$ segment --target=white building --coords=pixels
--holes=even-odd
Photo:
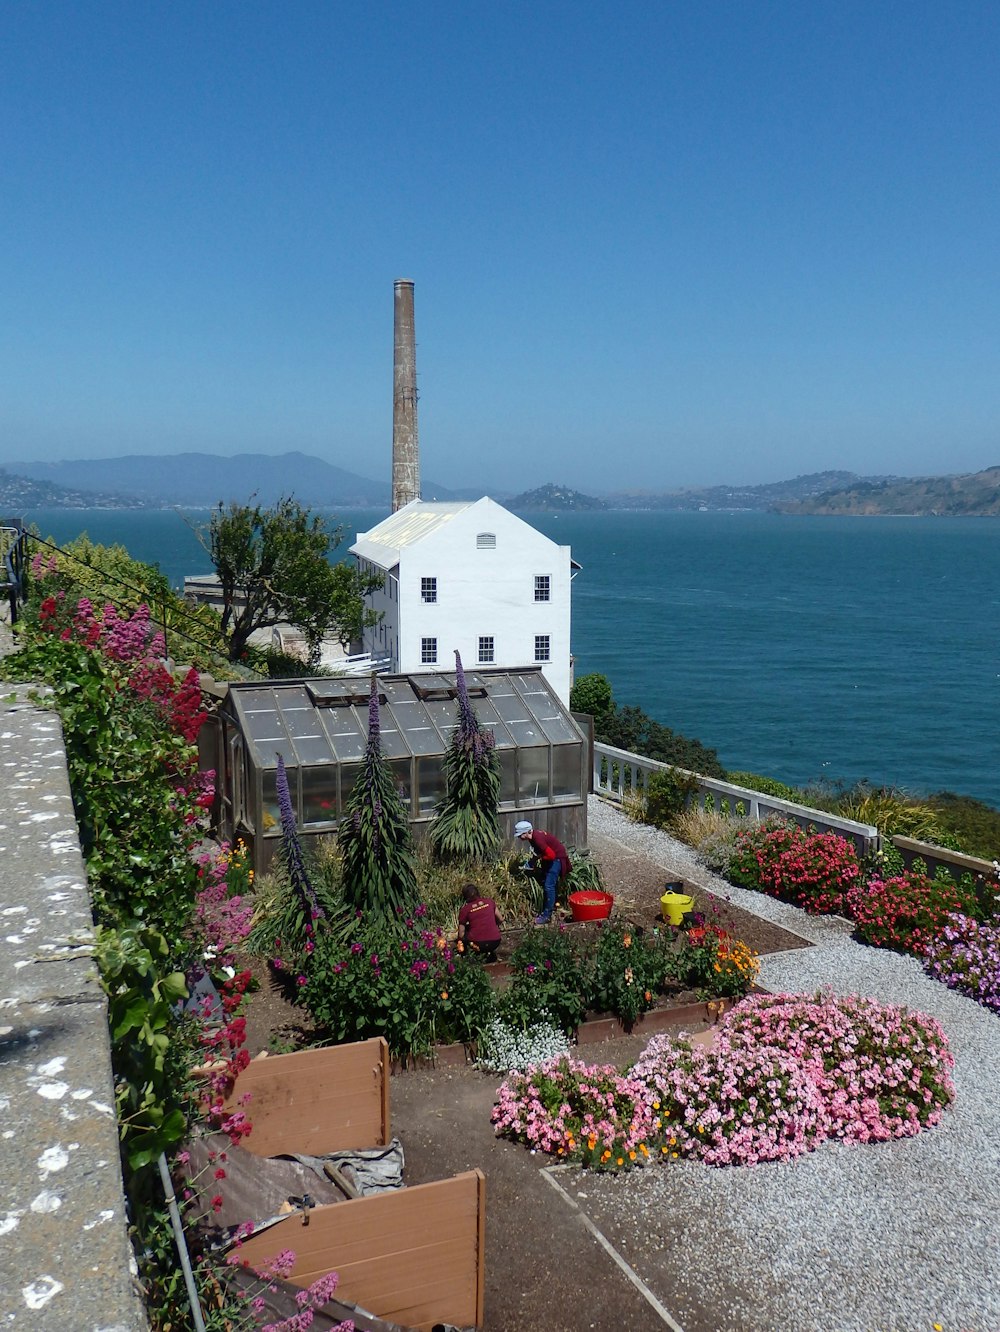
[[[486,663],[509,669],[538,663],[563,704],[568,706],[571,678],[571,579],[578,568],[568,546],[560,546],[488,497],[477,501],[446,503],[411,501],[368,532],[360,533],[351,549],[363,570],[384,573],[384,588],[371,597],[371,608],[383,614],[377,627],[366,629],[362,648],[374,658],[386,658],[389,671],[402,673],[454,668],[454,650],[458,649],[467,670]]]

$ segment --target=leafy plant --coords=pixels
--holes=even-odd
[[[376,677],[373,673],[370,693],[368,742],[361,771],[351,791],[338,832],[338,841],[342,859],[343,898],[348,908],[390,925],[401,911],[409,911],[416,903],[416,881],[409,822],[390,769],[381,751],[379,705]]]
[[[802,803],[802,792],[787,784],[767,776],[745,771],[730,771],[726,779],[731,783],[756,792],[797,803]]]
[[[283,497],[272,508],[236,503],[218,504],[208,525],[196,530],[219,576],[223,604],[221,626],[227,639],[230,661],[240,661],[254,632],[286,620],[301,628],[315,657],[324,633],[334,624],[344,644],[359,636],[363,628],[376,622],[376,615],[365,607],[364,596],[382,585],[382,575],[365,574],[350,564],[331,564],[326,556],[341,542],[340,529],[329,529],[321,516],[314,515],[291,497]]]
[[[845,817],[877,827],[884,837],[899,835],[942,846],[942,839],[951,840],[936,811],[928,804],[916,800],[894,787],[874,787],[866,783],[860,783],[840,797],[839,812]]]
[[[599,1011],[613,1013],[629,1029],[641,1014],[651,1008],[664,980],[664,961],[659,941],[636,932],[628,923],[610,922],[601,930],[593,957],[588,1007]]]
[[[574,846],[567,848],[571,866],[570,872],[561,885],[561,889],[565,894],[578,891],[604,891],[604,882],[599,863],[595,860],[590,848],[578,848]]]
[[[444,759],[446,792],[428,832],[431,845],[439,859],[485,862],[495,857],[501,843],[498,809],[500,790],[500,771],[492,733],[484,730],[470,701],[460,655],[456,649],[457,724],[452,733]]]
[[[361,920],[353,940],[346,948],[327,937],[319,940],[301,997],[316,1021],[335,1041],[356,1040],[383,1034],[394,1057],[406,1058],[427,1050],[436,1042],[459,1041],[474,1045],[494,1015],[494,1002],[489,976],[479,961],[458,955],[441,932],[425,927],[425,909],[417,906],[413,916],[400,921],[398,928],[388,932],[380,919]]]
[[[668,828],[675,817],[684,811],[690,799],[699,788],[697,779],[689,773],[673,769],[666,771],[655,771],[650,775],[646,788],[646,821],[656,827]]]
[[[154,929],[135,926],[119,929],[98,928],[95,952],[102,987],[108,998],[116,1099],[124,1159],[134,1176],[178,1143],[186,1133],[188,1101],[176,1059],[171,1059],[172,1041],[181,1031],[175,1007],[188,996],[184,972],[170,968],[170,949],[164,936]]]
[[[928,945],[944,932],[950,917],[957,915],[976,917],[979,907],[972,876],[966,876],[958,883],[945,873],[929,879],[918,860],[910,870],[885,880],[875,878],[855,884],[846,895],[849,915],[856,921],[858,937],[871,944],[922,957]]]
[[[589,966],[587,960],[565,926],[557,928],[528,930],[513,952],[509,963],[514,973],[503,1006],[503,1015],[524,1028],[540,1021],[546,1013],[567,1033],[574,1032],[586,1012],[586,997],[590,989]]]

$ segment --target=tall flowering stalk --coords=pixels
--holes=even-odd
[[[429,834],[434,853],[442,860],[469,860],[488,861],[496,856],[502,840],[497,811],[500,791],[500,771],[492,733],[484,730],[470,701],[460,654],[455,651],[458,704],[458,721],[445,757],[446,795],[440,804]]]
[[[368,741],[362,770],[352,789],[338,833],[342,859],[343,898],[346,905],[356,911],[391,924],[399,912],[417,903],[417,889],[408,818],[381,747],[379,702],[376,678],[373,674],[371,683]]]

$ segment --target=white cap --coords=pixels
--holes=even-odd
[[[523,835],[532,833],[533,829],[531,822],[522,820],[516,823],[514,829],[515,836],[519,837]]]

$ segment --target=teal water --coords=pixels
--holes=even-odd
[[[1000,805],[1000,585],[1000,521],[988,519],[852,519],[792,517],[755,513],[611,513],[532,516],[532,522],[559,543],[569,545],[583,569],[574,582],[573,637],[578,674],[600,670],[611,680],[618,703],[636,704],[671,728],[714,746],[725,766],[762,772],[798,785],[819,779],[899,784],[916,793],[950,789]],[[99,543],[121,542],[138,559],[156,562],[178,587],[185,573],[211,572],[211,565],[190,529],[176,513],[44,510],[26,516],[59,542],[85,531]],[[342,511],[349,542],[385,511]]]

